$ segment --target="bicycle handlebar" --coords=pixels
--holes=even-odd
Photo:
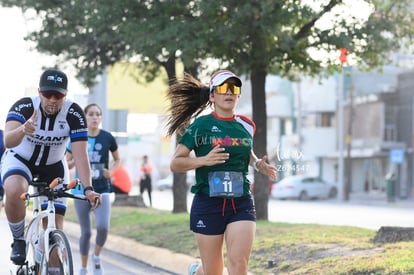
[[[28,192],[21,194],[20,199],[24,201],[28,200],[34,197],[45,196],[53,200],[53,199],[65,197],[74,199],[87,200],[84,196],[77,195],[65,192],[73,188],[80,183],[79,179],[73,179],[67,184],[63,183],[64,179],[57,177],[49,184],[45,182],[32,181],[30,184],[38,189],[36,193],[31,194]],[[61,188],[55,189],[59,184],[62,184]]]

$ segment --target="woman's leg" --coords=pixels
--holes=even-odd
[[[151,179],[148,179],[148,185],[147,189],[149,198],[150,206],[152,206],[152,184]]]
[[[102,196],[102,201],[101,206],[94,210],[96,222],[96,228],[97,232],[96,237],[95,256],[99,256],[102,248],[106,242],[109,230],[110,224],[111,209],[110,194],[108,193],[103,193]]]
[[[200,268],[198,269],[196,274],[221,275],[223,274],[224,265],[223,256],[223,243],[224,235],[203,235],[195,232],[195,236],[200,254],[201,259],[202,263],[202,269],[204,273],[201,272]]]
[[[85,201],[75,200],[74,204],[76,212],[80,226],[81,235],[79,240],[79,244],[81,257],[81,266],[85,268],[87,267],[89,248],[90,250],[90,240],[92,232],[91,232],[90,209],[91,207],[89,203]]]
[[[248,264],[251,251],[255,234],[256,227],[256,223],[252,221],[236,221],[228,224],[226,230],[225,235],[227,251],[227,269],[229,275],[248,275]]]

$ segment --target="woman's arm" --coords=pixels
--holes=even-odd
[[[178,144],[175,153],[171,162],[170,167],[171,171],[176,172],[185,172],[197,168],[204,166],[210,166],[218,164],[223,163],[229,158],[229,154],[225,152],[225,148],[223,148],[218,145],[213,148],[207,155],[198,157],[190,157],[190,151],[187,147],[182,144]]]
[[[105,178],[111,178],[111,176],[112,172],[116,170],[119,166],[121,161],[120,158],[118,150],[111,152],[113,160],[111,161],[109,166],[108,169],[104,169],[103,173]]]
[[[75,161],[74,161],[72,153],[68,151],[66,151],[66,159],[69,169],[73,169],[71,168],[75,167]]]
[[[277,170],[276,167],[267,163],[267,157],[266,155],[261,158],[263,159],[258,159],[252,149],[250,159],[250,163],[256,171],[268,176],[271,180],[276,180],[276,175]]]

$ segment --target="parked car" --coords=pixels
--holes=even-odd
[[[271,197],[278,199],[292,199],[307,200],[312,199],[331,198],[335,198],[338,192],[337,187],[333,184],[325,181],[317,177],[314,177],[302,175],[298,175],[296,176],[290,176],[285,178],[273,185],[271,193]]]
[[[172,174],[168,174],[167,177],[157,180],[155,183],[154,189],[155,188],[161,191],[169,189],[172,189],[173,183],[173,174],[171,173]],[[195,183],[195,174],[190,172],[187,172],[187,185],[190,186]]]

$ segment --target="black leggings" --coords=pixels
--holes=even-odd
[[[151,198],[152,187],[151,178],[148,178],[148,177],[142,180],[141,179],[140,186],[140,191],[141,197],[145,190],[145,189],[147,190],[149,198],[150,204],[152,207],[152,196]]]

